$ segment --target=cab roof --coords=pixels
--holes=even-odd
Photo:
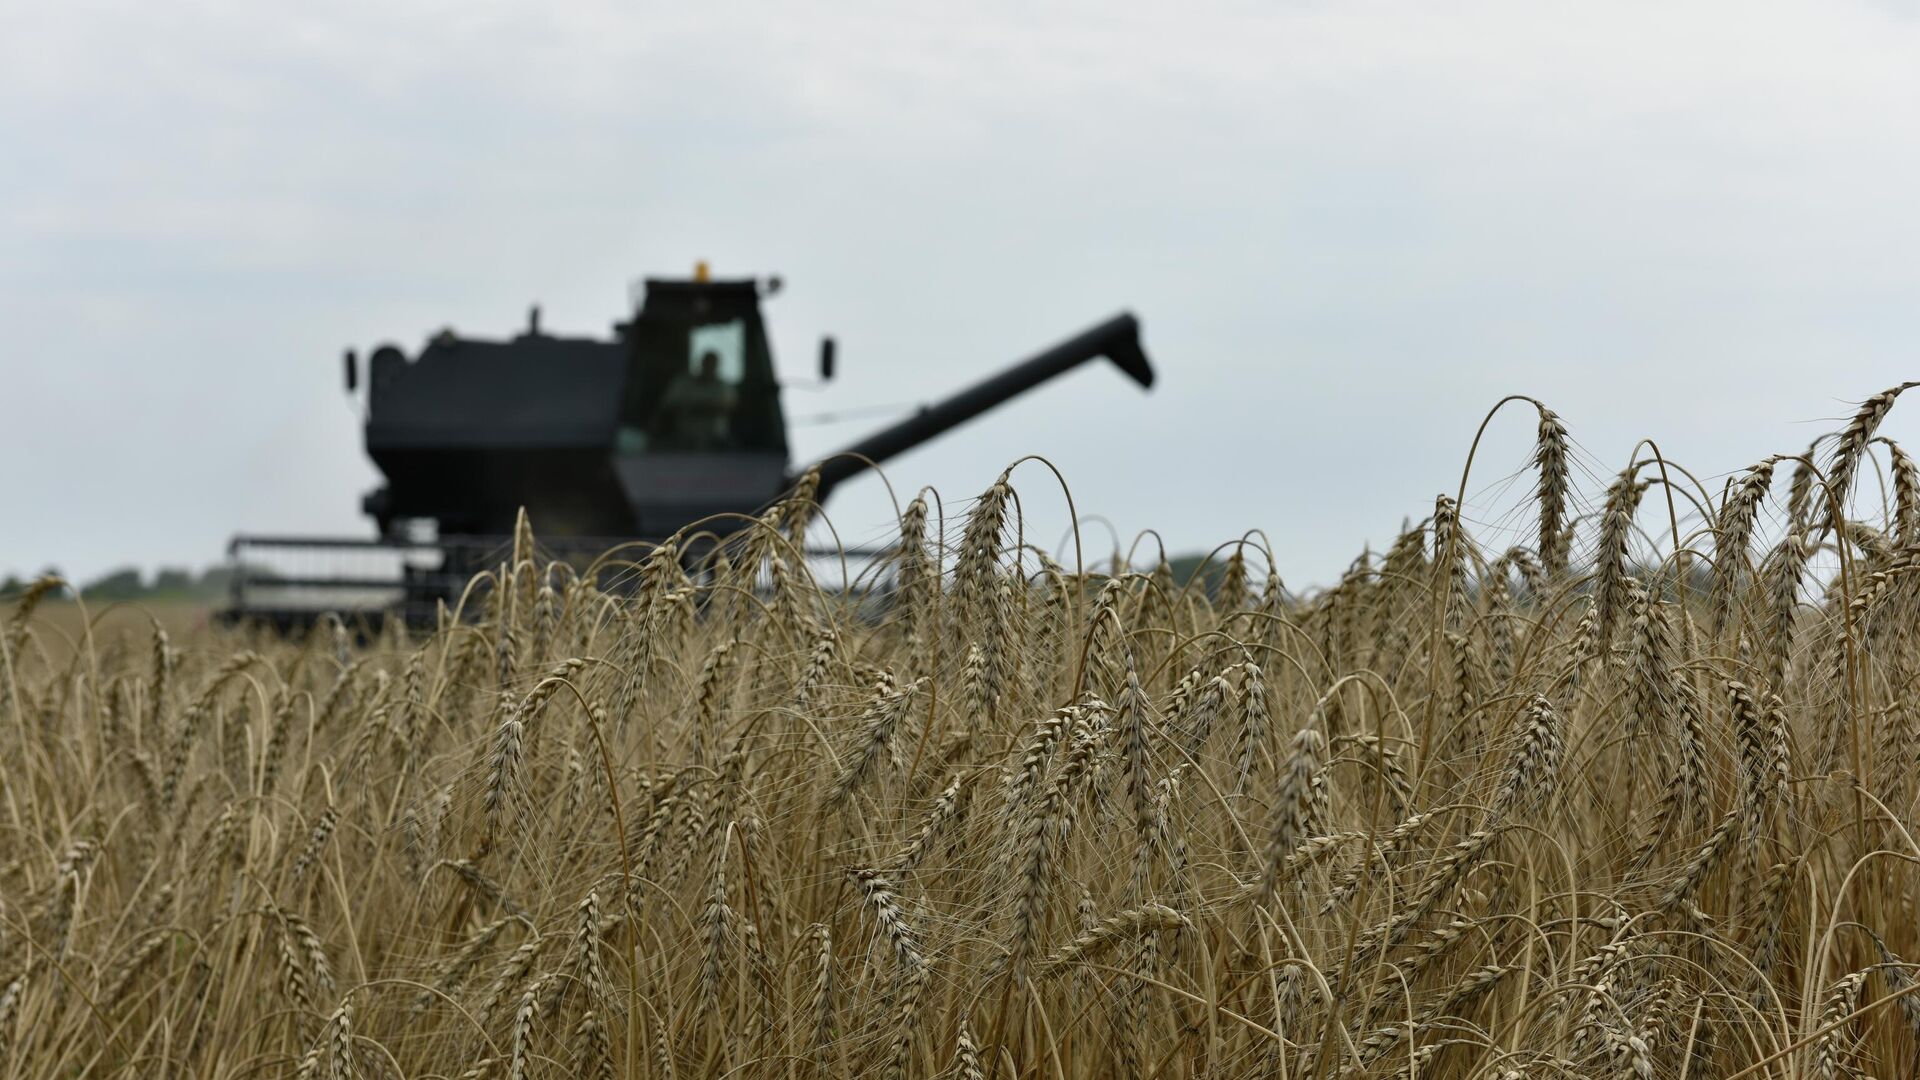
[[[644,281],[645,294],[637,317],[678,321],[742,315],[759,312],[760,283],[755,279],[707,280],[649,278]]]

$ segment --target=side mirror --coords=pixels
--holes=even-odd
[[[819,360],[819,367],[820,377],[823,382],[832,380],[835,374],[836,356],[836,345],[834,337],[823,337],[821,342]]]
[[[347,349],[344,355],[344,364],[345,384],[348,394],[357,391],[358,379],[358,366],[356,353],[351,349]]]

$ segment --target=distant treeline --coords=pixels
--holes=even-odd
[[[139,568],[123,566],[82,585],[81,592],[91,601],[114,601],[155,599],[220,599],[228,593],[232,578],[232,567],[216,564],[196,574],[184,568],[159,568],[149,580]],[[1198,573],[1198,586],[1208,597],[1215,597],[1227,570],[1227,556],[1215,551],[1210,555],[1193,552],[1167,558],[1174,582],[1186,588]],[[1658,590],[1666,599],[1675,599],[1677,591],[1671,568],[1634,566],[1633,573],[1648,582],[1658,582]],[[64,577],[53,567],[27,579],[10,574],[0,584],[0,601],[16,595],[38,578],[51,575]],[[1702,562],[1691,562],[1684,573],[1690,588],[1698,594],[1707,589],[1711,569]],[[1249,558],[1250,586],[1257,591],[1265,581],[1258,553]],[[251,573],[256,580],[271,576],[270,572],[256,566]]]
[[[92,602],[161,599],[218,599],[227,593],[233,572],[228,566],[214,566],[197,573],[185,568],[165,567],[156,570],[150,578],[137,567],[124,567],[110,571],[80,586],[80,592]],[[31,578],[8,575],[0,584],[0,598],[10,597],[23,591],[36,579],[50,575],[64,577],[56,568],[49,568]]]

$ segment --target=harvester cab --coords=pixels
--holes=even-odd
[[[649,280],[630,319],[615,324],[614,340],[562,338],[542,332],[535,312],[526,331],[507,341],[487,341],[441,332],[410,361],[396,346],[382,346],[370,356],[365,447],[387,482],[362,501],[384,537],[505,535],[523,506],[544,535],[572,537],[663,537],[704,516],[751,510],[780,491],[789,462],[780,390],[758,301],[778,286],[753,280],[715,281],[698,274],[691,280]]]
[[[367,357],[364,447],[386,482],[361,500],[379,535],[370,539],[240,536],[230,546],[235,582],[230,614],[298,625],[330,611],[358,615],[403,611],[412,622],[430,617],[438,602],[455,598],[467,578],[499,555],[524,508],[543,542],[561,551],[596,552],[629,540],[659,540],[693,526],[723,536],[790,489],[804,471],[792,469],[781,392],[760,307],[780,287],[779,278],[714,280],[702,264],[691,279],[648,279],[611,339],[564,337],[545,332],[535,308],[524,331],[506,340],[471,339],[445,329],[410,358],[396,345],[381,345]],[[807,466],[818,469],[817,499],[840,483],[1092,358],[1106,356],[1143,387],[1154,380],[1133,315],[1120,314]],[[834,342],[821,342],[820,377],[833,376]],[[346,354],[348,391],[359,385],[357,356]],[[359,569],[345,575],[333,570],[344,558]]]

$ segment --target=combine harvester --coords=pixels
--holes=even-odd
[[[759,302],[779,289],[779,279],[710,280],[702,263],[692,279],[648,279],[630,320],[614,324],[614,339],[565,338],[542,333],[536,307],[525,332],[505,342],[465,338],[443,330],[411,360],[397,347],[383,344],[368,356],[364,434],[367,453],[387,481],[361,501],[379,534],[366,539],[239,535],[228,544],[233,573],[228,619],[297,628],[331,615],[373,623],[397,615],[416,625],[433,623],[441,603],[456,604],[469,578],[503,558],[522,507],[551,554],[584,560],[625,544],[662,540],[693,525],[722,537],[789,491],[805,471],[791,468],[785,415]],[[841,483],[1094,358],[1105,356],[1144,388],[1154,381],[1134,316],[1123,312],[816,462],[819,502]],[[834,376],[834,341],[822,340],[818,371],[823,382]],[[358,392],[360,363],[350,350],[344,359],[347,391]]]

